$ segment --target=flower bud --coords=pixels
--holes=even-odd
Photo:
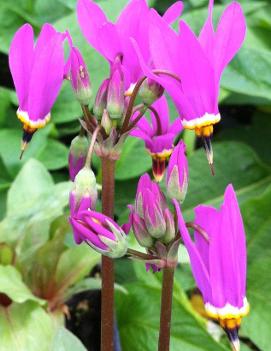
[[[164,94],[164,89],[160,84],[149,78],[147,78],[143,83],[141,87],[139,92],[139,96],[141,97],[144,104],[148,106],[151,105]]]
[[[121,119],[123,116],[124,111],[125,107],[125,97],[124,78],[121,66],[121,64],[115,64],[112,70],[112,74],[109,83],[108,87],[107,104],[107,110],[111,119],[118,120],[116,119]]]
[[[80,104],[85,105],[89,105],[92,94],[89,76],[88,72],[87,67],[80,52],[76,47],[72,47],[71,52],[71,83],[76,97]]]
[[[86,159],[88,151],[89,145],[87,138],[85,136],[81,136],[79,135],[72,140],[69,153],[69,172],[70,178],[73,182],[78,173],[84,166]]]
[[[181,141],[175,148],[169,161],[167,172],[167,178],[166,183],[168,196],[172,199],[176,199],[182,203],[186,196],[188,184],[188,164],[187,159],[185,155],[185,144]]]
[[[107,101],[107,95],[108,91],[109,79],[105,79],[101,85],[96,96],[96,97],[93,109],[93,113],[98,120],[101,120],[103,116],[104,110],[106,109]]]
[[[71,224],[75,232],[79,235],[80,239],[90,245],[93,249],[106,256],[113,258],[118,258],[123,256],[126,254],[128,247],[127,239],[126,235],[120,226],[108,217],[100,213],[89,210],[85,211],[81,211],[76,218],[71,218]]]
[[[148,248],[153,246],[153,239],[150,235],[148,231],[145,226],[144,220],[137,215],[136,213],[132,213],[132,225],[134,234],[139,244],[143,247]]]

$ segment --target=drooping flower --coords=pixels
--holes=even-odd
[[[186,196],[188,184],[188,164],[187,159],[185,155],[185,148],[186,150],[185,144],[181,141],[175,148],[170,158],[167,170],[166,185],[167,189],[167,193],[171,199],[176,199],[180,202],[183,202]]]
[[[114,62],[116,56],[120,55],[122,58],[122,62],[125,72],[126,89],[137,82],[142,75],[142,71],[129,38],[132,37],[139,43],[145,58],[148,61],[150,57],[148,36],[149,16],[149,10],[146,0],[131,0],[123,10],[115,23],[110,22],[100,7],[92,0],[78,0],[77,11],[79,24],[83,34],[89,43],[102,55],[111,63]],[[181,1],[177,1],[174,5],[170,7],[164,15],[164,19],[167,23],[171,23],[175,21],[182,11],[183,6]]]
[[[128,233],[132,227],[135,236],[139,244],[146,249],[148,253],[157,258],[153,260],[148,261],[148,264],[152,266],[153,270],[156,271],[166,266],[175,266],[177,262],[177,254],[180,241],[178,237],[176,240],[176,228],[174,218],[167,205],[165,196],[161,191],[158,184],[152,181],[147,173],[140,178],[138,185],[136,197],[135,206],[129,205],[130,213],[129,222],[122,227]]]
[[[96,179],[94,174],[92,170],[85,166],[79,172],[76,176],[74,180],[72,192],[71,190],[70,195],[69,201],[70,209],[70,220],[77,217],[79,213],[85,210],[89,210],[90,209],[94,211],[98,195],[97,190]],[[80,244],[82,241],[80,234],[74,228],[74,239],[77,244]]]
[[[145,75],[155,80],[165,88],[172,98],[179,112],[184,128],[195,130],[197,135],[204,138],[209,163],[213,164],[213,158],[210,140],[213,130],[213,125],[219,122],[221,118],[218,107],[219,84],[222,72],[240,48],[244,40],[246,29],[245,19],[240,5],[236,2],[231,3],[222,14],[216,32],[213,28],[212,19],[213,0],[210,0],[209,11],[209,16],[198,39],[184,20],[180,22],[179,33],[175,32],[154,10],[149,16],[149,41],[152,65],[146,60],[140,46],[140,42],[136,43],[136,40],[132,39],[136,51]],[[164,74],[155,75],[152,71],[153,68],[173,73],[179,80]]]
[[[195,210],[195,223],[203,229],[208,235],[208,240],[202,236],[199,232],[195,231],[195,242],[192,241],[186,227],[178,204],[175,199],[175,203],[181,235],[189,254],[194,277],[203,297],[207,314],[212,318],[219,321],[220,325],[224,328],[235,350],[239,351],[239,347],[238,332],[242,317],[248,314],[249,310],[249,306],[246,297],[246,244],[245,233],[242,218],[235,193],[232,185],[229,185],[225,191],[224,202],[219,210],[208,206],[198,206]]]
[[[126,235],[120,226],[110,218],[100,213],[94,211],[88,210],[83,211],[79,211],[76,215],[70,217],[70,222],[73,228],[74,232],[78,236],[79,242],[83,241],[90,245],[93,249],[106,256],[113,258],[118,258],[124,256],[126,253],[128,248],[127,239]]]
[[[78,135],[72,140],[69,153],[69,171],[70,179],[73,181],[80,170],[84,167],[87,156],[89,145],[88,139],[84,136]]]
[[[22,150],[26,147],[26,145],[31,139],[34,132],[38,129],[44,127],[51,117],[50,112],[60,90],[63,79],[65,63],[64,56],[63,41],[65,37],[63,34],[59,33],[49,24],[44,24],[41,31],[35,46],[34,43],[34,34],[33,29],[30,24],[25,24],[16,32],[11,44],[9,54],[9,65],[15,86],[19,102],[19,107],[17,113],[18,118],[23,124],[23,128],[24,132]]]
[[[156,180],[158,181],[162,180],[165,170],[166,162],[172,152],[174,146],[173,144],[174,140],[181,131],[182,127],[180,120],[177,120],[171,124],[170,123],[169,111],[167,101],[165,97],[162,97],[152,105],[151,120],[150,122],[146,117],[142,117],[137,124],[135,129],[129,134],[144,140],[146,149],[151,155],[153,162],[153,173]],[[136,118],[137,114],[133,117]]]

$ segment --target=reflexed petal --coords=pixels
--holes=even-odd
[[[180,207],[177,201],[173,200],[177,214],[179,229],[181,233],[181,236],[188,251],[190,258],[193,274],[195,278],[197,284],[203,295],[204,301],[206,302],[210,301],[211,295],[211,290],[209,276],[208,272],[200,255],[197,249],[190,236],[181,213]]]
[[[29,90],[29,79],[31,72],[33,64],[34,48],[34,35],[32,27],[29,24],[25,24],[17,31],[13,39],[10,47],[9,56],[9,65],[15,86],[19,102],[20,109],[28,112],[27,98]]]
[[[165,96],[163,96],[159,99],[152,105],[156,110],[157,111],[160,118],[160,121],[162,129],[162,133],[164,134],[168,132],[170,119],[169,114],[169,110],[167,100]],[[151,111],[151,115],[152,123],[154,128],[152,129],[156,130],[157,128],[157,123],[156,118],[152,112]]]
[[[222,15],[221,19],[220,19],[215,37],[215,44],[214,59],[215,69],[217,76],[218,81],[222,72],[228,63],[229,63],[240,48],[244,40],[246,31],[246,24],[244,15],[241,6],[236,2],[232,2],[226,9]]]
[[[36,121],[45,117],[50,111],[60,90],[63,79],[65,61],[64,61],[63,38],[62,34],[56,34],[43,49],[36,53],[30,81],[28,101],[28,109],[30,120]]]
[[[43,25],[40,33],[35,46],[35,55],[39,53],[40,50],[44,50],[42,49],[47,46],[50,41],[56,34],[57,33],[55,29],[51,24],[47,23]]]
[[[182,1],[176,1],[173,5],[169,7],[163,16],[163,18],[168,24],[172,24],[173,23],[181,16],[184,6]]]
[[[100,52],[100,44],[101,46],[100,40],[97,34],[100,27],[104,24],[108,22],[107,18],[102,10],[94,1],[90,0],[79,0],[77,6],[77,13],[79,25],[83,34],[87,40],[94,48]]]

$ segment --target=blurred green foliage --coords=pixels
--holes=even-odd
[[[83,279],[97,261],[97,256],[85,246],[75,247],[72,243],[66,208],[71,185],[68,181],[67,160],[69,142],[79,130],[78,119],[81,113],[68,82],[65,83],[52,113],[52,123],[35,135],[22,161],[18,161],[21,133],[21,126],[15,116],[17,103],[15,93],[7,87],[8,76],[0,76],[0,240],[5,246],[0,245],[0,293],[6,294],[13,302],[7,313],[5,307],[0,307],[0,350],[81,351],[85,349],[78,339],[63,328],[62,306],[73,293],[99,287],[99,282],[91,278]],[[271,182],[271,19],[271,1],[241,0],[247,18],[248,30],[245,45],[223,75],[220,101],[222,114],[222,121],[214,137],[216,177],[211,177],[203,150],[189,147],[189,160],[190,174],[188,195],[183,207],[186,218],[193,218],[193,207],[201,203],[217,205],[221,203],[225,186],[229,183],[233,183],[239,199],[246,227],[248,247],[248,298],[251,304],[251,314],[244,319],[241,333],[243,350],[270,351],[271,305],[271,283],[270,276],[271,256],[270,234]],[[143,265],[120,259],[117,265],[118,283],[125,287],[127,293],[117,292],[117,311],[123,351],[153,351],[156,347],[159,319],[161,274],[146,273]],[[50,21],[60,30],[69,30],[87,62],[93,86],[93,96],[108,71],[107,62],[86,43],[80,32],[75,15],[76,0],[0,0],[0,50],[4,61],[12,36],[19,26],[30,21],[37,33],[44,22]],[[183,256],[181,267],[177,271],[174,294],[174,309],[172,325],[172,350],[199,351],[230,350],[224,335],[219,342],[215,341],[207,330],[207,323],[192,307],[188,297],[194,286],[189,265]],[[150,169],[151,163],[142,142],[132,138],[127,141],[117,166],[116,215],[121,223],[126,222],[128,213],[126,205],[133,202],[138,176]],[[207,15],[207,0],[184,0],[185,8],[184,18],[198,33]],[[100,0],[100,4],[111,19],[115,18],[127,0]],[[216,2],[214,16],[216,21],[228,0]],[[162,13],[173,1],[157,0],[154,4]],[[97,159],[94,165],[99,180],[100,165]],[[175,110],[171,108],[171,119],[177,118]],[[44,307],[49,308],[52,313],[46,313]]]

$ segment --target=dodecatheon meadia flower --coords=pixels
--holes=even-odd
[[[249,305],[246,298],[246,241],[244,227],[237,199],[232,185],[229,185],[225,191],[224,202],[219,210],[209,206],[198,206],[195,210],[195,224],[202,229],[208,234],[208,238],[200,234],[199,230],[195,232],[195,242],[192,241],[185,225],[178,203],[174,200],[181,235],[189,254],[194,277],[203,297],[207,314],[213,319],[217,320],[225,330],[233,346],[233,350],[240,351],[238,332],[242,317],[248,314],[249,310]]]
[[[84,167],[88,153],[89,145],[88,138],[87,140],[86,136],[78,135],[72,140],[69,152],[69,158],[68,156],[69,166],[69,171],[70,179],[73,181],[80,170]]]
[[[83,34],[89,43],[103,56],[112,64],[117,56],[121,56],[123,65],[125,72],[125,88],[127,89],[135,84],[142,75],[142,71],[136,56],[129,38],[132,37],[139,43],[146,61],[149,61],[150,56],[148,36],[149,16],[149,8],[146,0],[131,0],[123,10],[115,23],[110,22],[103,11],[97,3],[92,0],[79,0],[77,4],[77,12],[79,25]],[[164,20],[168,23],[174,22],[181,14],[183,7],[182,2],[178,1],[168,9],[164,16]]]
[[[153,260],[146,261],[149,265],[153,265],[154,271],[156,271],[167,266],[175,267],[177,263],[177,255],[180,239],[176,232],[176,228],[174,218],[167,205],[166,199],[159,187],[159,185],[151,180],[148,174],[144,174],[140,179],[138,184],[135,205],[129,205],[130,214],[128,223],[122,227],[128,233],[131,227],[139,244],[146,249],[147,253],[155,257]]]
[[[123,256],[126,254],[128,247],[127,239],[126,235],[120,226],[114,221],[110,218],[100,213],[90,210],[83,211],[79,211],[75,216],[70,217],[70,222],[77,237],[79,242],[85,242],[98,252],[106,256],[113,258],[118,258]]]
[[[17,113],[18,118],[23,124],[23,133],[22,153],[37,129],[44,127],[51,117],[50,112],[57,97],[61,87],[63,79],[65,65],[63,43],[65,35],[57,32],[51,24],[44,24],[42,28],[36,44],[34,44],[34,34],[33,29],[30,24],[25,24],[16,32],[11,44],[9,54],[9,65],[19,102],[19,107]]]
[[[244,40],[246,29],[245,19],[240,5],[236,2],[230,3],[222,15],[216,31],[214,31],[211,21],[213,1],[210,0],[209,17],[198,39],[190,28],[184,21],[180,21],[178,34],[153,10],[149,16],[149,42],[152,61],[151,65],[145,58],[140,46],[140,42],[136,43],[135,39],[131,39],[142,67],[144,74],[153,79],[163,86],[172,98],[178,110],[184,128],[195,130],[197,136],[202,137],[204,141],[209,164],[213,166],[213,155],[210,141],[213,131],[213,125],[219,122],[221,118],[218,107],[219,83],[223,71],[240,48]],[[171,76],[163,74],[153,75],[153,68],[170,72]]]
[[[183,141],[180,141],[178,145],[175,147],[173,152],[170,158],[169,163],[167,168],[166,185],[168,195],[171,199],[175,199],[182,203],[186,196],[188,185],[188,162],[185,153],[186,147]]]
[[[77,218],[78,214],[79,213],[85,210],[91,209],[95,209],[98,194],[97,189],[96,178],[92,170],[89,167],[85,166],[79,171],[74,180],[73,187],[70,193],[69,203],[70,207],[70,222],[73,218]],[[80,236],[74,228],[74,238],[76,243],[78,244],[82,242],[82,240]]]
[[[166,162],[171,154],[174,146],[173,144],[175,139],[182,130],[181,120],[177,119],[170,125],[170,120],[168,104],[166,98],[162,97],[153,104],[151,108],[151,112],[150,114],[151,118],[150,122],[146,117],[141,118],[137,124],[135,129],[129,134],[143,140],[144,140],[146,149],[151,155],[153,163],[153,174],[156,180],[157,181],[161,181],[165,172]],[[134,120],[137,116],[137,112],[133,117]]]

